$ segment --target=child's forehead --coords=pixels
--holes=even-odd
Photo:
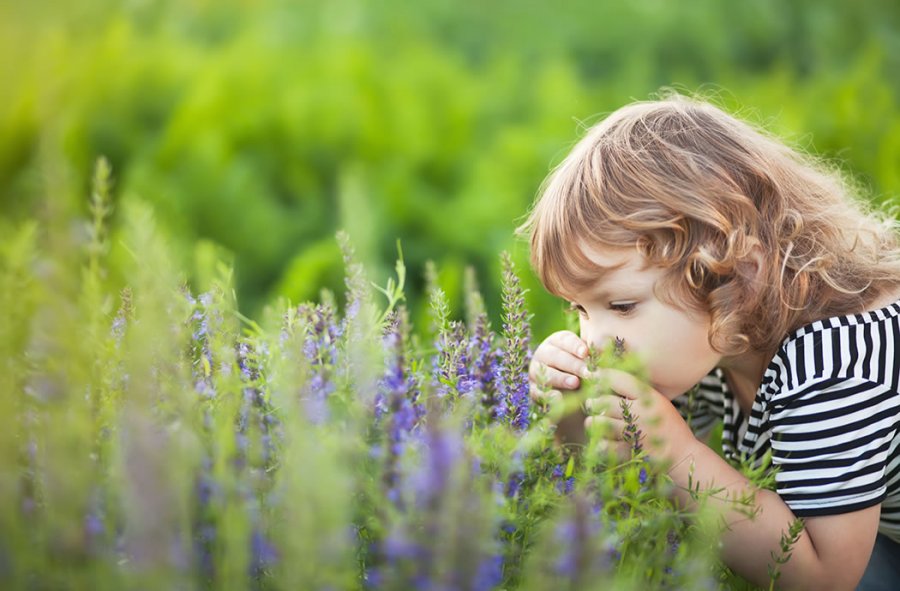
[[[648,267],[648,262],[635,247],[613,247],[589,243],[583,239],[564,245],[567,254],[565,268],[558,274],[560,295],[568,298],[611,281],[616,281],[632,272],[638,272]]]
[[[573,247],[578,249],[587,260],[597,269],[605,273],[628,267],[643,268],[646,262],[640,252],[633,245],[627,246],[609,246],[590,242],[583,239],[575,240]]]

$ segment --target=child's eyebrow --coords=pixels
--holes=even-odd
[[[641,275],[632,275],[648,268],[646,264],[635,268],[628,267],[627,261],[619,264],[610,266],[604,266],[602,274],[578,285],[573,289],[566,290],[560,294],[565,299],[570,302],[582,299],[588,296],[592,299],[606,299],[614,296],[629,297],[643,291],[652,286],[648,278]],[[635,294],[618,292],[635,292]],[[656,278],[651,283],[656,284]]]
[[[574,284],[561,287],[558,295],[569,302],[573,302],[588,293],[593,297],[607,295],[610,289],[623,287],[625,282],[620,271],[626,265],[622,263],[614,266],[598,267],[596,273],[585,273],[576,278],[572,278]]]

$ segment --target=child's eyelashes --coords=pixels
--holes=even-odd
[[[636,302],[613,302],[609,304],[609,309],[622,315],[626,315],[630,314],[635,310],[636,306]]]
[[[622,316],[627,316],[634,312],[636,308],[637,302],[610,302],[608,305],[608,309]],[[587,318],[588,314],[584,307],[574,302],[570,302],[568,307],[569,311],[577,313],[581,316]]]

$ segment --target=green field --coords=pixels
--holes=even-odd
[[[553,445],[553,413],[522,398],[529,349],[568,321],[561,302],[546,294],[528,267],[528,244],[514,235],[546,175],[590,124],[623,104],[674,90],[708,99],[842,168],[858,185],[860,199],[890,207],[900,193],[900,3],[893,1],[693,1],[452,2],[232,0],[41,2],[1,1],[0,18],[0,587],[12,589],[553,589],[742,588],[742,582],[716,562],[716,520],[683,512],[666,499],[668,482],[637,446],[624,461],[580,455]]]

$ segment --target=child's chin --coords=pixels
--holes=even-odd
[[[690,390],[690,388],[685,389],[677,386],[661,384],[650,384],[655,389],[667,399],[670,401],[684,394]]]

